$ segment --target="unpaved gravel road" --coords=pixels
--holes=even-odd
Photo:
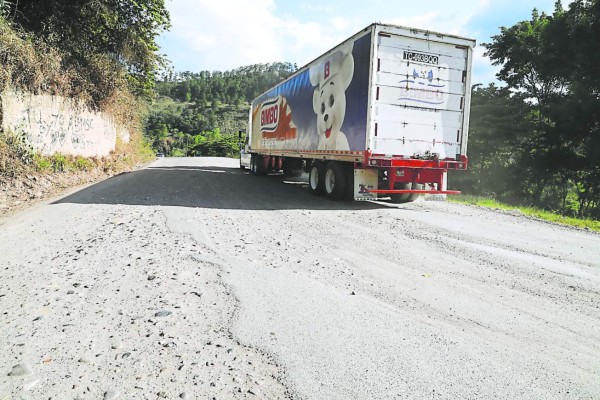
[[[423,201],[398,206],[363,203],[336,203],[311,196],[303,185],[274,176],[259,178],[238,170],[236,160],[208,158],[161,159],[144,170],[115,177],[54,202],[0,221],[0,399],[281,399],[600,399],[600,235],[534,221],[521,217],[452,203]]]

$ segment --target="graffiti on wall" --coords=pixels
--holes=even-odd
[[[18,93],[4,93],[2,97],[2,111],[3,117],[2,128],[24,136],[33,149],[47,155],[58,153],[90,157],[107,155],[115,148],[117,132],[112,119],[100,113],[93,112],[75,104],[70,100],[54,96],[42,95],[25,95]]]

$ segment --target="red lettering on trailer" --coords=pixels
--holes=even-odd
[[[276,103],[275,105],[261,111],[261,126],[270,125],[277,125],[278,121],[279,113],[279,107]]]
[[[261,110],[261,131],[263,140],[269,140],[282,141],[296,138],[296,128],[292,121],[291,111],[284,97],[281,97],[270,101],[264,104]]]

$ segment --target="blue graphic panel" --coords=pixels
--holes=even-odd
[[[371,41],[370,35],[366,35],[353,42],[340,46],[331,54],[322,58],[296,76],[256,99],[252,105],[252,149],[306,150],[365,150],[369,82]]]

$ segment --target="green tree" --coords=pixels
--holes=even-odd
[[[513,182],[524,188],[523,192],[524,198],[535,205],[570,213],[576,212],[579,216],[600,217],[600,137],[600,73],[598,67],[600,60],[600,1],[575,0],[566,11],[559,0],[552,15],[539,14],[534,10],[530,21],[522,21],[509,28],[502,28],[500,34],[493,37],[492,43],[485,44],[487,54],[495,65],[502,66],[497,78],[506,82],[513,95],[523,97],[531,110],[534,125],[522,147],[514,149],[513,156],[521,160],[519,164],[521,182]],[[578,198],[576,209],[569,208],[567,198],[574,194]]]
[[[198,139],[196,144],[189,149],[187,156],[218,156],[222,157],[231,156],[237,153],[238,147],[238,138],[234,135],[221,135],[218,129],[204,132],[200,135],[204,139]]]
[[[163,80],[157,83],[157,92],[162,96],[170,97],[170,101],[163,98],[156,102],[146,121],[146,134],[148,139],[162,149],[166,148],[164,130],[168,131],[170,151],[163,151],[168,154],[184,154],[186,150],[193,146],[188,153],[194,155],[220,155],[233,154],[237,148],[237,131],[246,129],[249,103],[255,97],[287,77],[297,68],[292,63],[272,63],[247,66],[224,72],[215,72],[203,71],[198,73],[190,72],[175,73],[167,70],[163,75]],[[186,137],[178,137],[177,132],[185,133]]]
[[[507,87],[500,88],[491,83],[487,88],[476,84],[472,89],[471,119],[469,131],[469,170],[451,175],[453,185],[457,185],[461,190],[478,195],[491,196],[507,201],[513,201],[522,195],[522,186],[514,183],[524,178],[518,171],[522,171],[522,155],[526,152],[529,136],[533,130],[530,107],[520,96],[514,96]]]
[[[62,50],[69,56],[68,61],[81,70],[89,69],[90,63],[99,56],[107,57],[114,63],[121,66],[126,70],[133,88],[137,94],[151,95],[157,71],[163,60],[157,53],[158,49],[155,39],[159,33],[170,26],[170,19],[163,0],[28,0],[11,1],[9,14],[21,28],[36,35],[49,44]]]

